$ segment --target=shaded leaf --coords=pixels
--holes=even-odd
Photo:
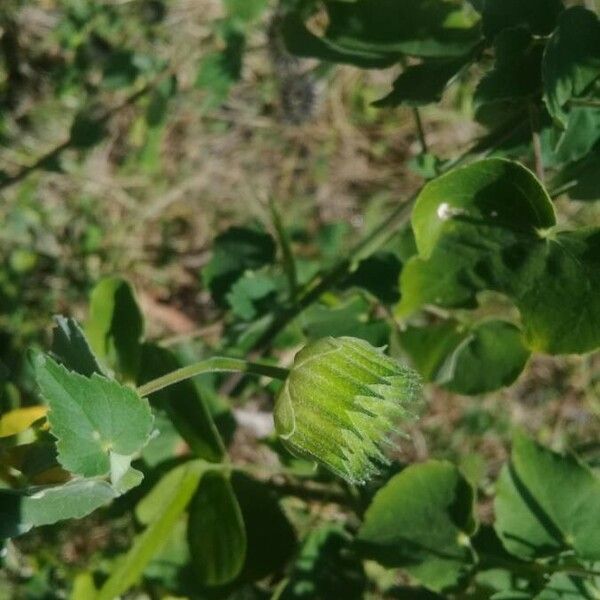
[[[240,79],[241,74],[243,54],[245,47],[245,35],[234,29],[229,29],[224,32],[225,47],[223,51],[210,53],[204,56],[200,64],[195,83],[195,88],[206,90],[207,96],[205,103],[205,108],[212,108],[216,107],[225,101],[233,84]]]
[[[555,28],[557,20],[564,8],[562,0],[483,0],[483,27],[485,35],[491,39],[503,30],[525,25],[536,35],[547,35]]]
[[[377,107],[392,107],[401,105],[414,106],[420,106],[440,101],[445,90],[472,59],[472,54],[456,59],[429,59],[417,65],[407,67],[396,79],[393,83],[393,89],[389,94],[373,103]]]
[[[385,304],[392,304],[398,301],[399,297],[397,282],[402,266],[400,261],[395,254],[388,252],[378,252],[360,262],[355,270],[351,272],[347,278],[343,281],[341,287],[345,289],[349,287],[357,287],[366,290],[378,299]]]
[[[311,531],[304,542],[299,555],[292,569],[289,580],[277,596],[277,600],[305,600],[333,598],[342,598],[349,600],[359,600],[363,598],[366,582],[363,566],[351,547],[352,539],[340,526],[331,524]]]
[[[224,456],[224,446],[208,409],[201,394],[192,380],[185,380],[154,393],[150,399],[152,405],[165,411],[168,416],[195,455],[211,462],[219,462]],[[153,344],[147,343],[142,346],[142,360],[138,384],[142,385],[153,379],[162,376],[183,366],[171,351]]]
[[[11,490],[0,490],[0,538],[13,537],[24,533],[33,527],[50,524],[63,520],[73,518],[81,518],[114,499],[118,495],[108,483],[95,480],[79,480],[57,486],[15,491]]]
[[[424,2],[414,2],[410,0],[380,0],[375,3],[368,0],[358,0],[354,2],[330,1],[325,4],[330,19],[324,38],[345,49],[363,52],[400,53],[423,57],[447,57],[464,55],[473,48],[480,38],[479,28],[475,18],[460,2],[437,0],[428,0]]]
[[[228,478],[218,472],[208,472],[203,477],[190,505],[187,537],[191,555],[198,581],[205,585],[216,586],[228,583],[238,576],[244,564],[246,553],[246,534],[242,513]]]
[[[445,462],[430,461],[424,464],[412,465],[393,477],[375,496],[365,515],[364,522],[359,531],[358,542],[365,557],[373,559],[388,567],[401,567],[418,579],[422,584],[434,591],[440,591],[458,584],[473,566],[474,558],[468,538],[475,530],[473,511],[474,494],[472,489],[455,466]]]
[[[575,575],[570,575],[566,573],[556,573],[551,576],[550,580],[541,592],[533,597],[533,600],[593,600],[597,599],[600,588],[593,585],[589,579]]]
[[[102,280],[96,285],[91,293],[89,315],[85,330],[91,346],[100,358],[107,358],[125,378],[135,380],[139,365],[141,348],[140,343],[144,328],[143,317],[141,313],[132,287],[126,280],[119,277],[110,277]]]
[[[325,38],[321,38],[311,32],[306,26],[301,16],[293,11],[284,16],[281,27],[281,31],[287,50],[294,55],[315,58],[336,63],[355,65],[364,68],[385,68],[397,62],[399,55],[398,51],[392,53],[352,49],[340,46]]]
[[[526,342],[530,348],[551,353],[587,352],[600,344],[600,306],[598,290],[600,283],[600,229],[593,228],[562,232],[551,229],[555,222],[552,205],[545,191],[531,172],[516,163],[499,159],[488,159],[451,172],[427,184],[417,200],[412,219],[419,255],[409,260],[401,274],[401,301],[398,308],[399,315],[407,315],[427,303],[450,307],[471,307],[476,305],[477,292],[488,289],[503,293],[513,299],[521,313]]]
[[[493,69],[486,74],[479,83],[475,91],[473,100],[478,117],[485,122],[485,112],[489,113],[491,104],[496,105],[494,117],[495,121],[499,114],[506,113],[507,118],[512,112],[522,110],[523,102],[534,101],[541,92],[542,85],[541,74],[542,55],[544,47],[535,41],[528,29],[522,27],[502,31],[495,40],[495,61]]]
[[[546,103],[551,114],[566,126],[568,114],[567,103],[573,98],[583,95],[600,76],[600,21],[596,14],[582,7],[571,7],[562,14],[556,31],[548,42],[544,56],[543,75]]]
[[[565,189],[570,197],[575,200],[590,201],[600,199],[600,148],[596,148],[589,154],[585,157],[564,167],[557,175],[553,182],[554,189]]]
[[[471,395],[492,391],[511,384],[523,370],[530,354],[524,346],[520,330],[512,324],[501,320],[487,320],[468,326],[452,321],[426,327],[409,327],[400,334],[401,345],[405,349],[424,378],[457,393]]]
[[[267,301],[278,288],[278,285],[273,275],[263,272],[248,271],[235,282],[225,297],[234,314],[244,320],[251,320],[257,317],[260,311],[260,305],[261,301]]]
[[[132,51],[124,49],[119,49],[112,52],[105,63],[103,70],[103,83],[107,88],[115,90],[129,86],[134,83],[140,72],[136,62],[136,56]]]
[[[312,305],[298,318],[302,328],[309,340],[315,340],[329,336],[335,337],[350,336],[357,337],[365,340],[374,346],[386,345],[389,338],[390,326],[384,319],[377,319],[372,317],[370,303],[360,296],[354,296],[332,308],[321,305]]]
[[[202,278],[204,283],[210,290],[216,302],[223,304],[226,295],[238,278],[247,270],[256,270],[274,261],[276,246],[274,240],[269,234],[253,229],[241,227],[231,227],[215,239],[213,247],[213,255],[211,261],[202,269]]]
[[[53,330],[53,334],[51,351],[54,358],[65,365],[69,369],[88,377],[95,373],[103,375],[104,373],[85,336],[81,328],[75,319],[59,316],[54,318],[56,324]]]
[[[230,18],[237,19],[244,23],[250,23],[258,19],[268,6],[268,0],[225,0],[224,3]]]
[[[240,472],[233,472],[231,481],[241,512],[245,526],[247,549],[244,565],[241,574],[241,579],[255,581],[263,578],[272,573],[282,571],[296,548],[296,536],[293,528],[281,508],[275,494],[264,484]]]
[[[103,140],[107,133],[103,120],[97,118],[86,112],[81,112],[76,115],[71,127],[69,143],[75,148],[80,149],[87,149],[93,147]]]
[[[554,149],[554,159],[560,163],[574,162],[589,155],[595,145],[600,139],[600,108],[573,107],[570,111],[565,129],[558,139]]]
[[[98,592],[97,600],[112,600],[125,592],[138,581],[147,565],[162,548],[169,539],[169,534],[185,510],[197,488],[205,469],[205,464],[201,461],[194,461],[186,464],[178,473],[177,479],[170,488],[170,494],[161,497],[163,501],[159,509],[152,515],[152,519],[148,526],[134,541],[129,551],[118,559],[109,577]]]
[[[525,559],[556,555],[571,548],[580,559],[595,560],[600,559],[600,529],[596,526],[600,519],[600,478],[573,456],[557,454],[537,444],[520,433],[514,438],[510,464],[504,468],[498,481],[495,505],[496,520],[495,528],[506,549],[511,553]]]

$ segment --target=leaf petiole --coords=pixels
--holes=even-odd
[[[239,372],[274,378],[274,379],[285,380],[290,372],[287,369],[261,363],[255,363],[240,359],[224,357],[212,357],[207,359],[181,368],[146,383],[137,389],[140,396],[144,397],[169,386],[201,374],[219,372]]]

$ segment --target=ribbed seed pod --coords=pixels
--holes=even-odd
[[[335,338],[327,337],[308,345],[298,352],[289,375],[276,401],[274,415],[276,430],[284,445],[295,454],[317,461],[349,482],[364,483],[389,461],[381,449],[392,444],[391,435],[398,430],[398,424],[416,419],[422,406],[420,378],[418,374],[389,357],[363,340],[349,337]]]

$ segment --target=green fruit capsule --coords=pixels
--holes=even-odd
[[[346,337],[339,338],[327,337],[310,344],[297,353],[289,375],[276,400],[274,416],[276,430],[284,445],[294,454],[316,461],[351,483],[364,483],[389,461],[382,450],[386,446],[393,446],[392,434],[399,432],[398,423],[416,420],[422,405],[422,387],[419,375],[361,339]]]

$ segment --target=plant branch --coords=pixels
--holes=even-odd
[[[212,357],[176,370],[156,379],[152,380],[138,388],[138,392],[140,396],[147,396],[166,387],[204,373],[225,372],[240,372],[263,376],[267,376],[276,379],[285,380],[290,372],[286,369],[266,364],[247,362],[246,360],[224,357]]]

